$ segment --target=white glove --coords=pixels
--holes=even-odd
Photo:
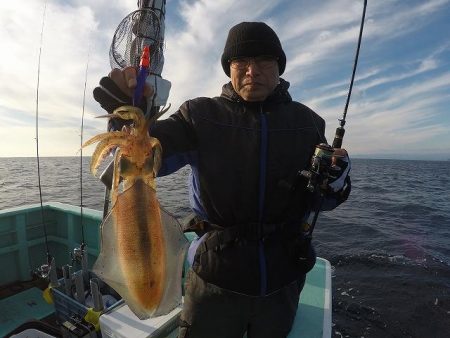
[[[204,234],[204,235],[199,238],[200,237],[198,237],[191,241],[190,245],[188,249],[187,257],[187,261],[190,267],[192,267],[194,260],[196,252],[201,243],[205,240],[207,233]]]
[[[337,192],[345,188],[347,180],[346,180],[348,176],[351,169],[351,162],[349,158],[348,154],[342,156],[336,156],[336,163],[332,165],[330,172],[330,176],[328,182],[328,186],[333,192]]]

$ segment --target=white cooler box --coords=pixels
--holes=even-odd
[[[123,303],[111,309],[106,313],[100,316],[99,322],[102,335],[103,338],[131,338],[176,338],[178,333],[179,319],[182,307],[182,304],[168,314],[144,320],[141,320],[134,315],[126,304],[122,302]]]

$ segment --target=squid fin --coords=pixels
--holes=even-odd
[[[182,279],[182,273],[184,265],[185,257],[189,243],[182,231],[182,227],[175,217],[162,207],[160,207],[161,211],[161,216],[163,227],[163,234],[165,238],[166,246],[165,245],[166,254],[166,278],[163,296],[161,302],[155,312],[155,316],[164,315],[168,313],[178,306],[181,303],[182,295],[181,283]]]

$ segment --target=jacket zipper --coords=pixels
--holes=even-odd
[[[260,105],[260,119],[261,123],[260,138],[260,164],[259,187],[259,231],[262,235],[263,227],[263,217],[266,186],[266,178],[267,158],[268,136],[267,118],[265,113],[263,111],[263,107],[264,106]],[[264,249],[264,244],[261,238],[258,244],[259,256],[260,278],[260,295],[263,296],[267,293],[267,278],[266,259]]]

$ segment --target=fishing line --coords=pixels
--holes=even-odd
[[[85,106],[86,96],[87,82],[89,66],[90,56],[90,48],[89,46],[85,73],[85,77],[83,94],[82,109],[81,123],[80,134],[80,214],[81,230],[82,238],[81,249],[83,250],[85,246],[85,236],[84,232],[83,213],[83,168],[83,140],[84,122]]]
[[[37,76],[36,97],[36,120],[35,124],[36,128],[36,149],[37,167],[38,183],[40,203],[41,216],[41,220],[43,227],[45,242],[47,262],[50,266],[51,260],[51,256],[49,252],[48,239],[45,219],[44,212],[41,183],[40,168],[39,145],[39,94],[40,78],[41,58],[43,42],[43,35],[45,23],[45,19],[47,4],[47,0],[44,5],[42,24],[40,38],[40,44],[38,58]]]

